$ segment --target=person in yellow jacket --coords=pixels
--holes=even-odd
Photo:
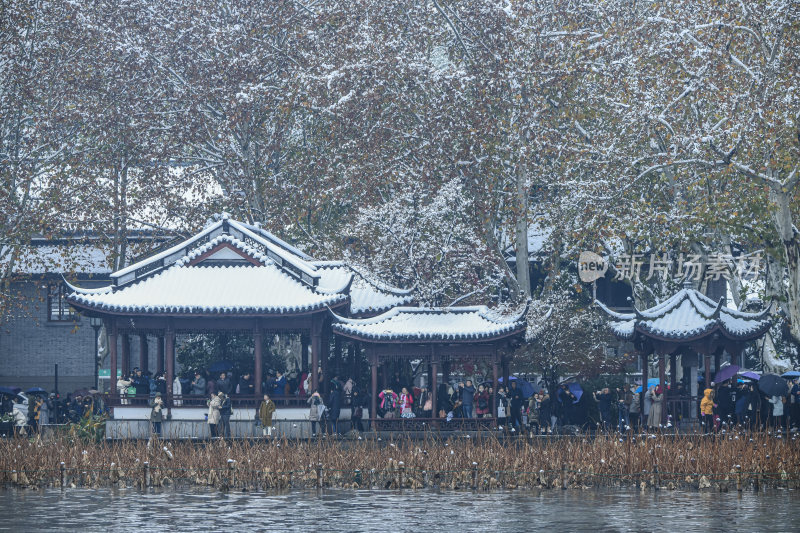
[[[272,420],[276,407],[274,403],[267,394],[264,394],[264,398],[260,405],[259,410],[258,417],[262,427],[263,437],[271,437],[272,429]]]
[[[704,396],[701,402],[700,409],[701,407],[701,414],[703,417],[706,428],[706,431],[713,431],[714,427],[714,408],[717,406],[714,402],[714,391],[710,388],[706,388],[704,391]]]

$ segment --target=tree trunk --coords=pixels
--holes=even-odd
[[[774,215],[775,226],[783,245],[786,263],[788,284],[785,310],[788,318],[791,333],[795,340],[800,341],[800,236],[793,223],[793,219],[790,205],[793,188],[788,190],[786,188],[782,190],[772,187],[770,196],[777,206]]]
[[[531,298],[530,274],[528,240],[528,192],[526,184],[526,175],[523,157],[521,157],[517,168],[516,179],[516,222],[515,226],[516,242],[516,275],[520,293],[523,298]]]

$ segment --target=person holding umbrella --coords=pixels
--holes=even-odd
[[[773,422],[782,422],[783,418],[783,397],[787,395],[789,391],[788,385],[785,379],[775,374],[763,374],[758,382],[758,388],[766,397],[767,401],[766,405],[761,408],[768,408],[771,403],[772,407],[772,412],[766,411],[765,415],[771,414],[770,420]],[[766,425],[766,416],[762,426]]]

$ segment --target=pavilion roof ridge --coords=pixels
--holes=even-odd
[[[193,250],[183,257],[174,263],[174,266],[187,266],[192,261],[207,252],[211,250],[216,246],[224,242],[239,248],[244,252],[263,263],[272,262],[268,256],[230,234],[220,234],[205,244]]]
[[[345,260],[315,260],[310,263],[314,265],[319,269],[345,268],[353,272],[358,278],[374,288],[378,290],[399,296],[411,295],[417,288],[416,284],[409,288],[402,288],[391,285],[382,280],[375,274],[371,272],[365,274],[364,270]]]
[[[611,328],[616,336],[625,339],[632,339],[637,333],[654,339],[678,341],[697,340],[717,330],[730,340],[744,340],[762,335],[770,327],[769,308],[759,313],[749,313],[729,308],[724,305],[724,298],[715,301],[693,288],[684,287],[664,301],[646,310],[635,309],[635,313],[616,313],[600,302],[597,305],[612,318]]]
[[[396,307],[374,317],[358,319],[342,317],[330,311],[334,319],[333,330],[341,334],[366,340],[394,342],[403,341],[428,341],[439,342],[462,341],[477,341],[484,342],[523,332],[525,328],[524,321],[520,320],[520,314],[515,314],[507,321],[499,321],[496,316],[492,316],[487,305],[443,307]]]
[[[306,261],[315,261],[313,257],[304,252],[295,246],[290,244],[264,228],[260,223],[256,223],[255,225],[246,223],[238,220],[238,224],[247,228],[254,232],[261,234],[265,238],[289,252]]]
[[[145,268],[149,265],[157,261],[169,258],[174,255],[201,240],[223,226],[223,222],[227,223],[227,219],[222,219],[208,225],[195,235],[167,249],[114,272],[110,275],[112,279],[118,279],[130,274],[134,273],[139,269]]]

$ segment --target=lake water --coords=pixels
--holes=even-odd
[[[795,507],[800,501],[800,492],[776,490],[755,494],[751,492],[737,493],[662,491],[642,492],[624,489],[521,491],[500,491],[488,493],[417,491],[392,492],[327,489],[321,492],[296,490],[279,493],[223,493],[202,489],[159,490],[146,493],[133,489],[7,490],[0,489],[0,531],[210,531],[335,531],[432,532],[436,531],[525,532],[543,529],[561,532],[584,531],[703,531],[797,531],[800,527]]]

